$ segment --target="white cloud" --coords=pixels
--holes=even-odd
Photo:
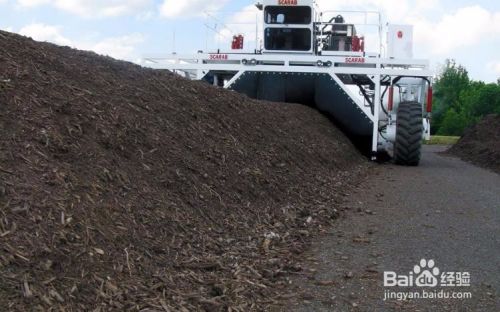
[[[424,11],[430,9],[436,10],[441,7],[441,0],[401,0],[397,1],[377,0],[352,0],[348,1],[340,0],[317,0],[318,5],[322,11],[330,10],[335,11],[349,10],[370,11],[374,11],[381,12],[389,23],[402,23],[406,17],[412,15],[419,15]]]
[[[155,16],[155,12],[150,10],[148,11],[144,11],[135,16],[138,21],[148,21],[154,18]]]
[[[165,17],[170,18],[189,17],[202,15],[204,12],[211,11],[216,11],[221,9],[225,4],[229,2],[228,0],[185,0],[181,1],[177,0],[164,0],[160,7],[160,14]]]
[[[430,52],[436,55],[447,55],[453,52],[454,50],[488,42],[500,35],[500,12],[492,13],[479,6],[463,7],[452,14],[445,14],[438,23],[434,23],[422,18],[416,18],[412,20],[415,27],[415,43],[424,45],[428,48]]]
[[[487,68],[488,70],[492,70],[495,74],[500,75],[500,60],[496,61],[494,61],[487,64]]]
[[[13,32],[13,27],[9,26],[5,26],[7,27],[0,27],[0,31],[1,30],[8,32]]]
[[[22,28],[19,32],[22,35],[26,36],[31,37],[35,40],[40,41],[45,41],[68,46],[72,44],[71,40],[65,37],[61,33],[61,29],[59,26],[55,26],[47,25],[39,23],[33,23]]]
[[[94,44],[91,44],[89,49],[99,54],[108,55],[118,59],[132,60],[137,57],[136,52],[136,47],[144,41],[144,35],[137,33],[116,37],[107,38],[98,42]]]
[[[22,7],[33,8],[42,5],[50,5],[58,9],[74,14],[85,17],[110,17],[137,13],[141,11],[152,4],[152,0],[17,0],[17,3]]]
[[[95,41],[82,41],[72,40],[64,36],[59,26],[47,25],[39,23],[34,23],[24,27],[18,32],[22,35],[31,37],[35,40],[40,41],[45,41],[57,44],[70,46],[79,49],[93,51],[99,54],[110,56],[114,58],[132,61],[138,58],[137,48],[145,39],[142,34],[136,33],[115,37],[110,37]]]
[[[19,0],[17,1],[21,6],[28,7],[34,7],[42,4],[46,4],[52,2],[48,0]]]

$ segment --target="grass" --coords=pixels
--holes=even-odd
[[[457,143],[460,138],[461,137],[455,136],[431,136],[431,140],[429,141],[425,141],[423,142],[427,145],[453,145]]]

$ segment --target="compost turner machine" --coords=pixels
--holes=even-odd
[[[191,79],[204,80],[214,85],[246,94],[251,98],[280,102],[299,103],[312,106],[327,114],[353,138],[366,142],[374,160],[382,153],[389,154],[398,164],[413,166],[419,165],[422,141],[430,138],[430,116],[432,108],[432,74],[427,60],[415,60],[412,55],[413,33],[412,25],[387,25],[387,33],[383,28],[380,14],[376,12],[346,12],[320,11],[314,0],[266,0],[257,4],[261,18],[254,29],[262,28],[254,43],[256,48],[251,51],[243,51],[246,38],[241,34],[233,34],[227,51],[217,50],[212,53],[200,51],[196,54],[183,56],[175,54],[162,58],[147,58],[151,67],[173,70]],[[358,24],[348,22],[345,17],[355,13],[364,14],[364,23],[359,27],[368,32],[366,26],[375,26],[375,31],[368,34],[379,38],[378,52],[368,52],[364,49],[369,38],[358,34]],[[367,23],[369,15],[375,15],[376,23]],[[383,31],[387,38],[383,44]]]

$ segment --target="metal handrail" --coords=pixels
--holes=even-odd
[[[216,34],[222,37],[230,39],[225,35],[220,32],[227,29],[232,35],[237,35],[229,25],[250,25],[255,26],[255,44],[255,50],[258,50],[259,38],[259,23],[258,16],[259,12],[257,12],[246,10],[248,11],[205,11],[203,12],[205,16],[205,21],[204,26],[206,27],[207,31],[210,30]],[[228,23],[213,14],[220,14],[243,13],[241,12],[255,13],[256,21],[251,23],[235,22]],[[222,26],[219,31],[216,27],[211,27],[208,23],[209,18],[213,19],[216,22]],[[208,50],[208,33],[206,33],[207,39],[206,47]],[[253,34],[254,32],[252,31],[250,34]]]
[[[326,14],[340,15],[343,14],[363,14],[365,22],[364,24],[359,24],[351,23],[358,26],[376,27],[378,28],[379,46],[379,54],[382,55],[383,45],[383,37],[382,32],[383,28],[382,23],[382,16],[380,12],[376,11],[370,11],[348,10],[328,10],[326,11],[321,11],[319,15],[320,19],[319,23],[323,25],[327,25],[328,23],[322,21],[323,16]],[[368,15],[375,15],[378,19],[378,24],[368,23]]]

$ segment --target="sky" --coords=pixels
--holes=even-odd
[[[261,33],[261,28],[255,29],[255,21],[259,17],[254,5],[255,1],[241,0],[232,1],[224,0],[0,0],[0,29],[18,33],[35,39],[92,51],[117,58],[140,63],[144,57],[154,56],[161,57],[173,52],[188,54],[201,50],[206,51],[229,48],[229,41],[233,33],[244,33],[247,47],[252,49],[257,46],[256,33]],[[377,11],[381,13],[383,24],[412,24],[414,28],[414,58],[429,59],[434,70],[438,71],[448,57],[467,67],[472,79],[495,83],[500,76],[500,0],[349,0],[316,0],[321,10],[350,10]],[[368,50],[379,51],[375,42],[368,42]],[[367,27],[360,29],[368,34],[374,29]],[[352,16],[353,20],[364,22],[363,18]]]

